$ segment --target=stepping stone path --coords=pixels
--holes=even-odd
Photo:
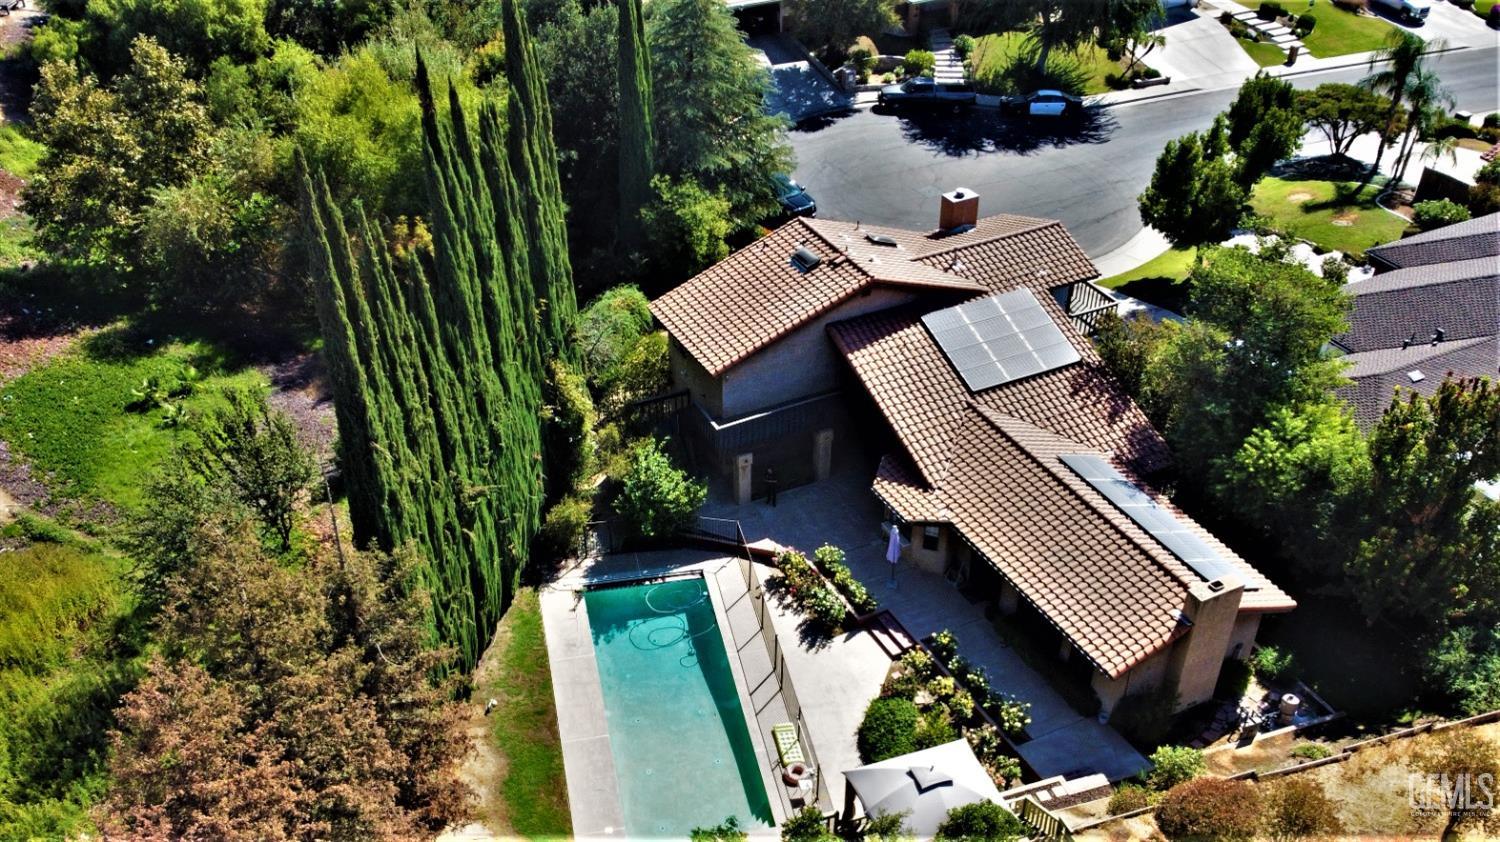
[[[938,83],[961,83],[965,81],[966,73],[962,58],[956,52],[949,31],[939,28],[931,31],[929,36],[930,48],[935,57],[934,78]]]
[[[1233,13],[1233,17],[1260,35],[1263,42],[1269,42],[1289,53],[1291,46],[1297,46],[1301,52],[1305,52],[1305,46],[1292,30],[1278,22],[1260,20],[1256,11],[1251,10],[1245,10]]]

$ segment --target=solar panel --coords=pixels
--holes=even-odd
[[[1153,497],[1121,475],[1116,469],[1099,455],[1081,454],[1063,454],[1058,458],[1205,581],[1219,579],[1236,572],[1234,566],[1171,511],[1158,503]]]
[[[923,317],[923,323],[971,392],[977,392],[1019,379],[1046,372],[1079,361],[1081,356],[1053,321],[1029,289],[1021,288],[930,313]]]

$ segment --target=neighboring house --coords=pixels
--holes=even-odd
[[[1378,272],[1369,279],[1348,284],[1345,289],[1354,299],[1348,330],[1333,340],[1351,366],[1344,372],[1353,382],[1339,391],[1353,406],[1356,420],[1364,428],[1372,427],[1402,388],[1430,396],[1449,373],[1456,377],[1496,376],[1500,371],[1500,226],[1500,214],[1492,214],[1367,250],[1366,256]]]
[[[909,559],[988,599],[1058,653],[1063,673],[1094,690],[1107,714],[1122,697],[1166,684],[1185,707],[1210,698],[1224,658],[1248,656],[1262,615],[1296,607],[1287,595],[1150,487],[1146,480],[1169,466],[1166,445],[1138,407],[1110,379],[1085,332],[1094,317],[1116,305],[1090,282],[1099,273],[1059,222],[1015,216],[978,217],[978,197],[969,190],[944,195],[938,231],[928,234],[826,220],[794,220],[652,303],[653,311],[672,337],[673,381],[692,395],[691,450],[724,477],[741,503],[760,492],[766,466],[784,483],[826,477],[834,464],[876,448],[883,454],[872,485],[894,520],[910,532]]]

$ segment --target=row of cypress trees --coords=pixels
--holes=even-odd
[[[638,250],[642,227],[641,210],[651,201],[655,148],[653,129],[654,113],[649,49],[647,44],[641,0],[619,0],[619,55],[617,67],[619,94],[619,136],[618,189],[619,198],[618,245],[622,251]]]
[[[473,668],[494,623],[510,603],[540,519],[543,497],[543,384],[549,358],[571,359],[569,332],[576,311],[550,111],[518,0],[502,3],[509,89],[506,114],[485,105],[472,127],[451,84],[446,117],[438,112],[425,64],[418,55],[417,84],[420,97],[431,250],[408,249],[399,256],[356,203],[346,214],[336,206],[324,179],[299,161],[303,215],[340,436],[340,454],[355,541],[388,549],[411,543],[427,561],[420,573],[431,596],[435,639],[456,649],[464,669]]]

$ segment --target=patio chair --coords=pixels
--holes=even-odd
[[[794,763],[807,763],[806,759],[798,738],[796,729],[794,724],[787,722],[773,725],[771,730],[780,762],[783,767],[788,767]]]

